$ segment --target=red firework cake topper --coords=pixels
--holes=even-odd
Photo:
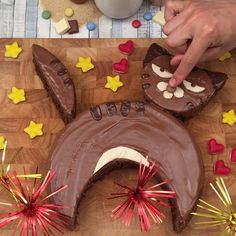
[[[0,228],[4,227],[17,220],[16,226],[13,232],[14,236],[18,230],[21,236],[25,236],[30,234],[34,236],[37,236],[40,231],[45,235],[59,235],[54,233],[56,231],[62,234],[66,223],[64,215],[58,212],[58,209],[62,209],[66,207],[64,206],[45,202],[53,196],[66,188],[68,186],[62,186],[52,193],[48,195],[42,195],[56,174],[54,171],[49,171],[44,180],[36,187],[36,178],[34,181],[32,186],[27,177],[22,182],[18,177],[15,171],[11,177],[8,173],[5,177],[1,177],[0,180],[3,187],[12,195],[16,203],[0,203],[0,205],[11,206],[14,210],[13,212],[6,214],[0,214]]]
[[[112,212],[115,219],[122,218],[122,223],[128,226],[130,225],[136,206],[139,219],[141,231],[146,231],[150,230],[151,226],[148,215],[150,215],[153,220],[156,224],[161,224],[165,216],[158,206],[171,207],[169,204],[161,200],[162,198],[169,199],[173,199],[175,196],[175,191],[170,191],[162,190],[160,187],[170,182],[172,180],[165,180],[162,182],[152,186],[145,188],[149,181],[156,175],[160,168],[160,165],[156,165],[156,161],[152,161],[148,166],[143,165],[142,159],[139,166],[138,181],[137,185],[135,189],[122,184],[116,183],[115,184],[128,191],[124,192],[112,193],[109,199],[122,198],[126,198],[124,201],[115,208],[114,208]]]

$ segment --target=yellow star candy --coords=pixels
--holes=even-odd
[[[90,70],[94,68],[94,64],[93,66],[91,57],[84,57],[86,58],[82,57],[79,57],[79,60],[77,64],[76,65],[77,68],[81,68],[84,73],[89,71]]]
[[[220,58],[217,59],[222,62],[226,60],[231,58],[232,56],[233,55],[229,52],[225,52]]]
[[[15,42],[10,45],[5,45],[6,50],[5,53],[5,57],[9,58],[13,58],[16,59],[22,51],[22,48],[19,47],[17,42]]]
[[[222,123],[229,124],[227,125],[233,126],[236,121],[236,115],[234,110],[231,110],[227,112],[223,112],[223,116]]]
[[[0,150],[3,150],[4,148],[5,138],[2,136],[0,136]]]
[[[38,136],[42,136],[43,134],[42,127],[43,129],[43,124],[41,123],[35,123],[34,121],[30,121],[30,125],[23,130],[30,136],[31,140],[32,139]]]
[[[120,76],[118,75],[114,77],[108,76],[107,77],[107,83],[105,84],[105,88],[110,89],[114,92],[116,92],[119,88],[123,86],[123,84],[120,80]]]
[[[14,104],[17,104],[26,100],[25,96],[25,92],[24,89],[19,89],[15,87],[13,87],[11,93],[8,94],[8,98],[12,100]]]

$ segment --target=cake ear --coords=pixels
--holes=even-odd
[[[154,59],[157,57],[164,55],[170,55],[170,53],[168,51],[157,44],[155,43],[153,43],[149,48],[147,52],[146,56],[143,63],[144,66],[149,63]]]
[[[225,74],[220,72],[214,72],[206,70],[207,73],[210,78],[211,78],[212,82],[213,85],[215,90],[217,91],[223,87],[228,78],[229,77]]]

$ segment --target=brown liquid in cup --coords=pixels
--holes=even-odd
[[[77,4],[81,4],[86,2],[88,0],[70,0],[73,2]]]

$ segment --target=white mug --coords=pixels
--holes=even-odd
[[[103,14],[109,17],[119,19],[127,18],[135,14],[141,6],[143,1],[144,0],[95,0],[95,2],[97,6]]]

